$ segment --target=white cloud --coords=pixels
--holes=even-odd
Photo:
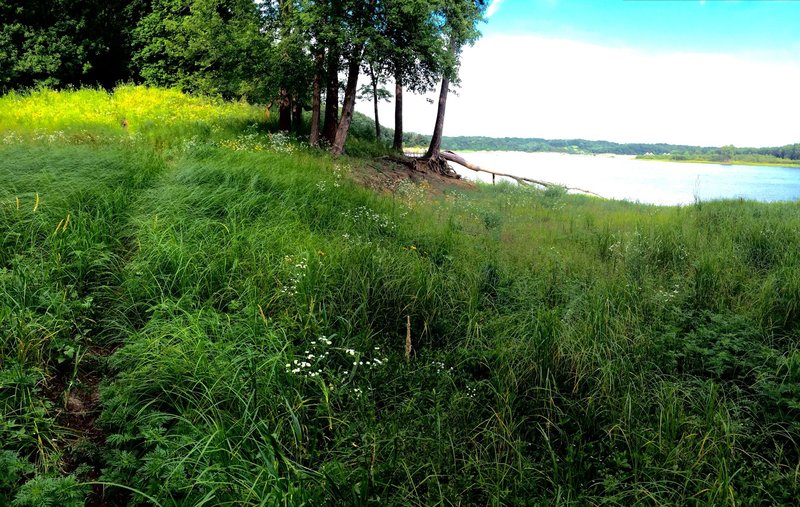
[[[793,120],[800,117],[800,104],[796,92],[800,77],[800,63],[796,60],[758,60],[745,56],[688,52],[654,53],[529,35],[511,36],[487,36],[463,53],[461,72],[462,87],[448,101],[444,135],[474,135],[528,137],[601,139],[622,142],[663,142],[704,145],[768,146],[800,142],[800,130]],[[435,104],[428,103],[423,96],[405,94],[405,130],[430,133],[435,120],[437,91],[427,95]],[[384,125],[392,126],[393,103],[384,103],[380,112]],[[371,104],[362,102],[357,109],[371,116]]]
[[[485,16],[487,18],[489,18],[495,14],[504,0],[492,0],[491,4],[488,7],[486,11]]]

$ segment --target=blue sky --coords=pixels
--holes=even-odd
[[[618,45],[647,50],[695,50],[729,52],[770,51],[783,52],[791,48],[800,49],[800,1],[748,0],[744,1],[712,0],[494,0],[488,23],[482,26],[484,35],[502,33],[507,35],[533,33],[544,36],[575,39],[605,45]]]
[[[652,0],[502,0],[489,7],[487,22],[481,25],[482,37],[461,55],[460,86],[449,99],[444,135],[481,135],[499,137],[579,138],[623,142],[661,142],[709,146],[774,146],[800,142],[800,28],[800,1]],[[437,89],[423,96],[406,94],[404,127],[410,131],[429,133],[435,121]],[[393,102],[381,105],[381,120],[392,127]],[[371,115],[371,104],[359,103],[358,110]]]

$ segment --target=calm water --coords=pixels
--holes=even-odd
[[[595,156],[571,155],[554,153],[490,152],[462,153],[466,159],[487,169],[556,183],[570,187],[577,187],[594,192],[604,197],[656,204],[672,205],[693,203],[697,198],[704,201],[727,198],[741,198],[765,201],[800,200],[800,168],[679,163],[639,160],[624,156],[601,155]],[[491,175],[472,171],[452,164],[465,178],[491,182]]]

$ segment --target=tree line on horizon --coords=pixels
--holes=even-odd
[[[723,162],[734,160],[741,160],[755,162],[771,162],[777,160],[800,161],[800,143],[773,147],[736,147],[732,145],[717,147],[682,145],[663,143],[619,143],[601,140],[528,138],[513,137],[464,136],[444,136],[441,144],[452,150],[495,151],[552,152],[575,154],[601,154],[605,153],[641,156],[650,155],[656,158],[668,158],[672,160],[703,160]],[[407,131],[404,135],[404,143],[408,146],[427,146],[431,136]]]
[[[0,0],[0,93],[43,86],[59,89],[82,86],[113,87],[122,81],[177,88],[187,92],[274,106],[278,109],[278,128],[308,137],[311,146],[327,146],[336,155],[343,153],[358,96],[371,95],[376,104],[375,136],[381,138],[376,103],[387,95],[382,85],[391,80],[395,85],[395,125],[392,148],[403,150],[402,99],[404,91],[423,93],[441,86],[437,117],[427,156],[435,160],[440,150],[446,101],[451,83],[457,83],[460,51],[481,36],[477,28],[488,5],[485,0],[23,0]],[[371,82],[359,88],[359,76],[368,75]],[[311,111],[310,125],[304,125],[303,111]]]

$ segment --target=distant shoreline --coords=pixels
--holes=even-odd
[[[577,156],[608,157],[628,158],[634,160],[643,160],[665,162],[706,164],[717,165],[731,165],[800,168],[800,161],[795,162],[787,159],[785,162],[757,162],[733,159],[725,162],[713,160],[695,159],[675,159],[658,156],[644,155],[637,155],[610,153],[572,153],[561,151],[535,151],[513,150],[491,149],[452,149],[460,153],[497,152],[512,153],[542,153]],[[404,148],[404,152],[416,154],[423,154],[427,151],[427,147],[415,146]],[[448,149],[446,146],[442,149]]]
[[[606,157],[630,158],[632,159],[637,157],[637,155],[606,152],[602,153],[574,153],[563,151],[536,151],[514,150],[492,149],[466,149],[450,148],[443,145],[442,150],[447,151],[451,151],[459,153],[482,153],[486,152],[503,153],[549,154],[577,156]],[[403,148],[403,152],[414,154],[423,154],[427,151],[427,147],[414,146]]]
[[[683,160],[645,156],[636,156],[635,160],[643,160],[663,162],[684,163],[710,164],[715,165],[724,165],[760,166],[775,167],[800,168],[800,162],[794,162],[790,161],[784,162],[758,162],[738,160],[734,159],[726,162],[710,160],[696,159],[689,159]]]

